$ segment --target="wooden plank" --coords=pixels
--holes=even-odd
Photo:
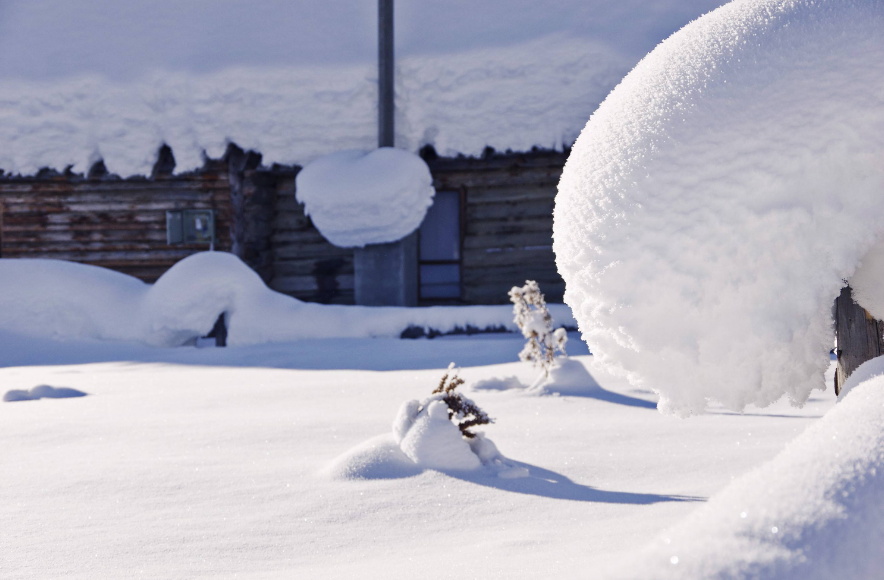
[[[439,190],[483,187],[507,187],[519,185],[536,185],[557,186],[562,172],[562,167],[541,167],[532,170],[517,169],[508,171],[503,170],[439,173],[433,174],[435,188]]]
[[[884,322],[878,321],[862,307],[853,301],[851,287],[844,287],[835,303],[837,347],[836,351],[837,359],[837,365],[835,377],[835,394],[838,395],[847,378],[863,363],[881,355],[884,350]]]
[[[540,217],[548,218],[551,225],[554,206],[554,199],[551,197],[547,199],[533,199],[513,200],[509,199],[494,203],[466,203],[467,220],[509,220]]]
[[[547,167],[563,167],[569,152],[551,151],[533,151],[507,154],[503,153],[481,158],[467,157],[448,158],[442,157],[426,161],[432,174],[451,172],[460,172],[524,169],[529,169]]]
[[[271,282],[271,286],[274,290],[285,293],[297,293],[302,294],[319,292],[319,285],[316,276],[275,276]],[[354,275],[339,275],[334,277],[339,290],[352,290],[354,287]]]
[[[462,262],[464,268],[482,268],[498,266],[521,266],[525,268],[536,266],[555,265],[555,256],[551,248],[532,250],[521,248],[516,248],[508,251],[490,252],[483,250],[470,250],[463,253]]]
[[[274,264],[274,273],[275,277],[297,276],[314,275],[317,268],[317,261],[322,261],[311,257],[295,261],[279,261]],[[354,274],[354,267],[352,259],[341,259],[341,265],[336,271],[338,275],[350,274]]]
[[[23,232],[19,231],[8,231],[4,241],[9,244],[38,244],[53,245],[59,243],[78,243],[83,242],[106,243],[110,244],[127,241],[149,241],[165,244],[167,239],[165,228],[159,229],[110,229],[83,231],[71,229],[67,231],[43,231],[35,230]]]
[[[136,263],[151,263],[155,261],[173,259],[180,259],[199,251],[205,251],[208,247],[187,245],[182,247],[177,245],[174,250],[161,247],[153,248],[114,250],[98,250],[86,251],[82,250],[60,251],[47,251],[21,252],[20,250],[4,246],[4,258],[26,257],[31,258],[48,258],[81,262],[109,264],[105,267],[111,267]]]
[[[12,205],[32,206],[37,205],[56,205],[70,203],[101,203],[111,200],[117,200],[121,202],[144,201],[152,201],[157,202],[226,200],[229,196],[229,188],[208,190],[204,189],[196,190],[169,188],[162,190],[120,190],[100,192],[92,190],[85,192],[53,192],[37,191],[2,195],[5,203]]]
[[[551,246],[552,242],[552,237],[551,232],[528,232],[523,234],[504,236],[466,236],[463,243],[464,250],[479,249],[497,249],[501,251],[505,251],[510,248],[523,248],[544,247]]]
[[[507,184],[500,187],[473,187],[467,189],[467,212],[471,210],[472,205],[487,203],[503,203],[508,202],[512,203],[535,202],[553,202],[557,191],[555,185],[543,184]],[[550,209],[549,215],[553,214]]]

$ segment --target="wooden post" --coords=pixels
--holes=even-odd
[[[394,37],[393,14],[393,0],[378,0],[378,48],[379,96],[378,119],[379,123],[378,147],[394,147],[394,117],[395,111],[394,96]]]
[[[837,356],[837,367],[835,375],[835,394],[839,394],[843,385],[851,373],[863,363],[884,353],[884,322],[875,320],[866,310],[853,301],[850,286],[843,288],[835,303],[835,313],[837,344],[836,352]]]

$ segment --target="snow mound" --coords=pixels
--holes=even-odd
[[[458,427],[449,417],[449,407],[442,399],[444,392],[432,396],[422,401],[410,400],[401,405],[392,425],[392,434],[378,436],[357,446],[336,459],[324,469],[323,473],[334,479],[363,479],[408,477],[429,470],[453,473],[475,472],[507,479],[529,477],[528,469],[505,458],[499,451],[494,443],[480,431],[471,438],[466,438]]]
[[[631,558],[629,572],[616,577],[643,578],[716,578],[766,580],[823,580],[840,577],[860,580],[880,578],[884,565],[884,438],[884,377],[876,377],[856,387],[851,394],[793,441],[778,456],[730,485],[646,550],[635,567]]]
[[[362,247],[368,244],[380,244],[399,240],[416,230],[423,220],[435,194],[428,165],[418,156],[402,149],[386,147],[367,152],[358,150],[340,151],[317,159],[302,169],[296,176],[296,195],[317,228],[327,240],[338,247]]]
[[[73,398],[87,396],[87,393],[76,389],[65,387],[54,387],[47,385],[40,385],[29,390],[11,390],[5,393],[3,399],[4,402],[12,402],[32,400],[38,400],[42,398]]]
[[[863,363],[848,377],[841,389],[838,398],[839,401],[843,400],[852,389],[865,382],[873,378],[884,375],[884,357],[880,356]]]
[[[884,231],[882,196],[884,180],[884,4],[879,1],[737,0],[691,23],[656,48],[620,84],[593,115],[574,146],[561,179],[555,208],[554,245],[558,268],[566,283],[566,298],[593,353],[609,367],[627,375],[634,384],[658,391],[662,411],[684,415],[703,411],[711,399],[737,411],[751,403],[764,407],[786,394],[794,404],[803,404],[813,389],[822,389],[832,340],[831,304]]]
[[[413,476],[423,471],[400,449],[399,445],[390,434],[384,434],[369,440],[342,455],[331,463],[324,471],[325,475],[333,479],[351,480],[356,479],[394,479]]]
[[[448,418],[448,406],[442,401],[433,401],[415,418],[413,423],[405,433],[400,443],[401,450],[416,464],[428,469],[466,471],[481,468],[481,462],[459,430]]]
[[[579,360],[566,357],[558,357],[547,375],[542,373],[531,387],[530,391],[540,394],[549,394],[569,396],[587,396],[601,391],[601,387]]]
[[[527,387],[522,383],[518,377],[514,376],[506,377],[493,377],[475,382],[471,388],[478,391],[502,391],[523,389]]]
[[[228,346],[322,338],[398,337],[409,327],[444,333],[470,327],[479,329],[505,327],[516,331],[508,306],[482,306],[414,308],[341,306],[306,303],[268,289],[258,275],[231,253],[206,252],[192,255],[177,263],[152,286],[130,276],[95,266],[55,260],[0,260],[0,328],[14,334],[60,340],[86,339],[134,342],[157,346],[181,346],[207,334],[222,313],[228,327]],[[570,319],[570,311],[565,305],[553,305],[559,317]]]

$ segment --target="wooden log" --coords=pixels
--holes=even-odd
[[[835,375],[835,395],[840,394],[841,389],[848,377],[863,363],[873,358],[880,356],[884,350],[884,322],[876,320],[863,308],[854,302],[850,287],[844,287],[835,304],[836,335],[837,339],[837,367]]]

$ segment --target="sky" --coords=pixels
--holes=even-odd
[[[376,57],[376,2],[372,0],[261,0],[135,0],[0,0],[0,77],[33,80],[98,74],[121,81],[159,70],[210,72],[232,67],[350,64],[373,62]],[[400,0],[395,5],[397,55],[402,56],[436,55],[523,43],[546,36],[592,37],[637,60],[682,25],[723,3],[719,0],[562,0],[546,3],[529,0],[440,0],[436,1]]]

